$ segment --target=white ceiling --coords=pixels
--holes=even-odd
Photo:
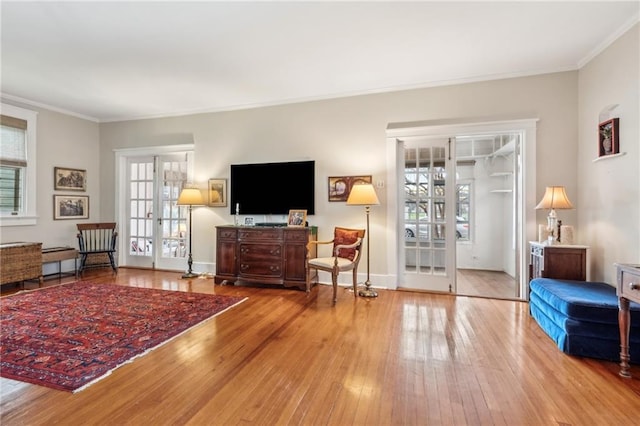
[[[30,102],[101,122],[228,110],[371,93],[577,69],[638,21],[640,2],[352,2],[18,2],[1,1],[1,91],[4,98]]]

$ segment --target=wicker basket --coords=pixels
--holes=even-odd
[[[12,283],[32,279],[41,279],[42,275],[42,253],[41,249],[42,243],[27,243],[22,242],[18,243],[10,243],[0,244],[0,284]]]

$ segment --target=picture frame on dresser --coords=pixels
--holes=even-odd
[[[75,219],[89,219],[89,196],[61,195],[53,195],[54,209],[54,220]]]
[[[289,210],[288,221],[287,223],[289,227],[306,227],[307,210]]]
[[[61,167],[54,167],[54,190],[71,191],[86,191],[86,182],[87,174],[86,170]]]

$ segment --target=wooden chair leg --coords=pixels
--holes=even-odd
[[[335,305],[337,301],[338,278],[338,274],[335,272],[333,272],[332,275],[333,296],[333,304]]]
[[[356,297],[356,299],[358,295],[357,282],[357,270],[354,269],[353,272],[353,287],[354,297]]]

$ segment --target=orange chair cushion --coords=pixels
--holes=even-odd
[[[353,230],[335,229],[334,240],[334,254],[335,252],[335,245],[350,245],[355,243],[359,238],[357,230]],[[356,253],[356,249],[354,248],[349,249],[341,248],[339,253],[339,257],[347,258],[352,261],[354,260]]]

